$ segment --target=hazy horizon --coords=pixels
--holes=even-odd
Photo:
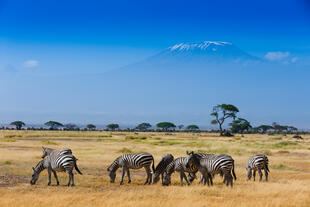
[[[310,64],[310,5],[306,0],[272,1],[263,0],[259,2],[237,1],[233,2],[227,1],[212,2],[206,1],[137,1],[133,4],[125,1],[91,1],[85,2],[67,1],[44,2],[40,1],[21,1],[0,1],[0,124],[6,124],[19,119],[26,123],[41,124],[52,119],[64,123],[86,124],[91,123],[98,124],[117,123],[130,126],[143,122],[157,123],[161,121],[169,121],[179,124],[195,124],[206,127],[210,126],[212,107],[218,104],[227,103],[236,105],[240,111],[239,116],[250,121],[253,126],[275,122],[285,125],[292,125],[302,129],[310,129],[310,99],[307,95],[309,90]]]

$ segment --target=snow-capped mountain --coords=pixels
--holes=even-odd
[[[190,63],[188,62],[211,63],[223,63],[227,62],[242,63],[252,61],[257,61],[258,58],[250,55],[237,47],[233,44],[229,42],[215,41],[206,41],[199,43],[182,43],[176,44],[164,50],[158,54],[151,57],[146,60],[148,61],[152,61],[154,65],[154,61],[160,63],[168,63],[183,62]]]

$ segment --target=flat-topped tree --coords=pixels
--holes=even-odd
[[[52,130],[57,129],[59,127],[63,127],[63,124],[60,123],[56,121],[49,121],[45,123],[45,125],[51,127],[48,129]]]
[[[189,125],[185,128],[188,130],[195,131],[195,130],[199,130],[199,127],[196,125]]]
[[[171,128],[175,128],[176,126],[176,125],[170,122],[161,122],[156,124],[157,127],[162,129],[162,130],[166,131]]]
[[[150,123],[143,123],[139,124],[137,127],[136,125],[136,129],[142,131],[146,131],[147,129],[152,127]]]
[[[224,123],[225,120],[230,118],[235,119],[236,117],[236,115],[239,111],[239,109],[235,106],[231,104],[220,104],[213,107],[213,112],[209,115],[214,116],[215,119],[211,121],[211,124],[217,124],[219,125],[220,135],[223,136],[223,132],[224,132],[222,127]]]
[[[251,129],[252,127],[250,123],[250,122],[245,119],[241,118],[237,118],[239,119],[233,120],[233,122],[229,124],[231,127],[231,131],[234,133],[241,133],[241,134],[245,131],[247,131]]]
[[[114,130],[119,128],[119,125],[117,124],[112,123],[112,124],[107,125],[107,128],[112,130],[113,132]]]
[[[89,130],[95,130],[96,128],[96,126],[92,124],[89,124],[85,127]]]
[[[22,127],[25,126],[25,123],[21,121],[13,121],[15,122],[11,122],[10,125],[15,125],[16,129],[17,130],[21,130]]]
[[[256,129],[264,134],[265,133],[269,130],[274,129],[273,126],[267,125],[261,125],[256,128]]]

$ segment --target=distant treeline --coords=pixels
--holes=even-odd
[[[231,104],[220,104],[213,107],[212,113],[210,115],[214,118],[211,122],[211,124],[218,125],[219,129],[217,130],[201,130],[198,126],[194,124],[186,126],[182,125],[184,124],[176,125],[171,122],[160,122],[153,126],[150,123],[144,122],[140,124],[133,128],[120,128],[119,124],[115,123],[108,124],[105,128],[98,129],[94,124],[88,124],[83,127],[80,127],[75,124],[71,123],[65,124],[55,121],[49,121],[43,124],[47,127],[27,127],[23,121],[15,121],[11,123],[12,127],[0,127],[0,129],[11,130],[9,129],[24,130],[55,130],[78,131],[139,131],[174,132],[212,132],[210,133],[218,132],[222,136],[233,136],[234,133],[246,133],[279,134],[304,134],[310,132],[300,131],[294,126],[281,125],[275,122],[270,125],[261,125],[253,128],[249,121],[243,118],[237,116],[239,109],[235,106]],[[225,120],[230,120],[232,121],[228,124],[230,128],[224,129],[223,127]]]

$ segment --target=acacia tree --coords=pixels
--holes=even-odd
[[[112,124],[107,125],[107,128],[112,130],[113,132],[114,130],[119,128],[119,125],[117,124],[112,123]]]
[[[220,135],[223,136],[223,129],[222,127],[226,119],[231,118],[235,119],[236,117],[236,113],[240,112],[239,111],[239,109],[235,106],[231,104],[220,104],[213,107],[213,111],[211,114],[212,117],[213,115],[215,119],[211,121],[211,124],[217,124],[219,125]]]
[[[269,125],[261,125],[257,127],[257,130],[261,131],[263,134],[267,132],[268,130],[275,129],[271,126]]]
[[[157,127],[162,129],[162,130],[166,131],[171,128],[175,128],[176,126],[176,125],[170,122],[161,122],[156,124]]]
[[[251,126],[250,122],[245,119],[241,118],[236,119],[238,120],[233,120],[233,121],[231,124],[230,122],[231,130],[234,134],[235,133],[240,133],[238,132],[242,133],[246,130],[247,131],[253,127]]]
[[[142,131],[146,131],[147,129],[152,127],[153,126],[149,123],[143,123],[139,124],[137,127],[136,125],[136,129]]]
[[[74,124],[71,123],[67,124],[64,125],[66,130],[76,130],[77,128],[78,127]]]
[[[89,130],[93,130],[96,129],[96,126],[92,124],[89,124],[85,127]]]
[[[61,127],[64,125],[62,123],[55,121],[49,121],[45,123],[45,125],[51,127],[48,129],[53,130],[59,128],[57,127]]]
[[[196,125],[190,125],[186,127],[187,130],[196,131],[194,130],[199,130],[199,127]]]
[[[181,130],[181,129],[185,127],[183,126],[185,125],[182,124],[178,125],[178,129]]]
[[[15,125],[16,129],[17,130],[21,130],[22,126],[25,126],[25,123],[21,121],[13,121],[15,122],[11,122],[10,125]]]

